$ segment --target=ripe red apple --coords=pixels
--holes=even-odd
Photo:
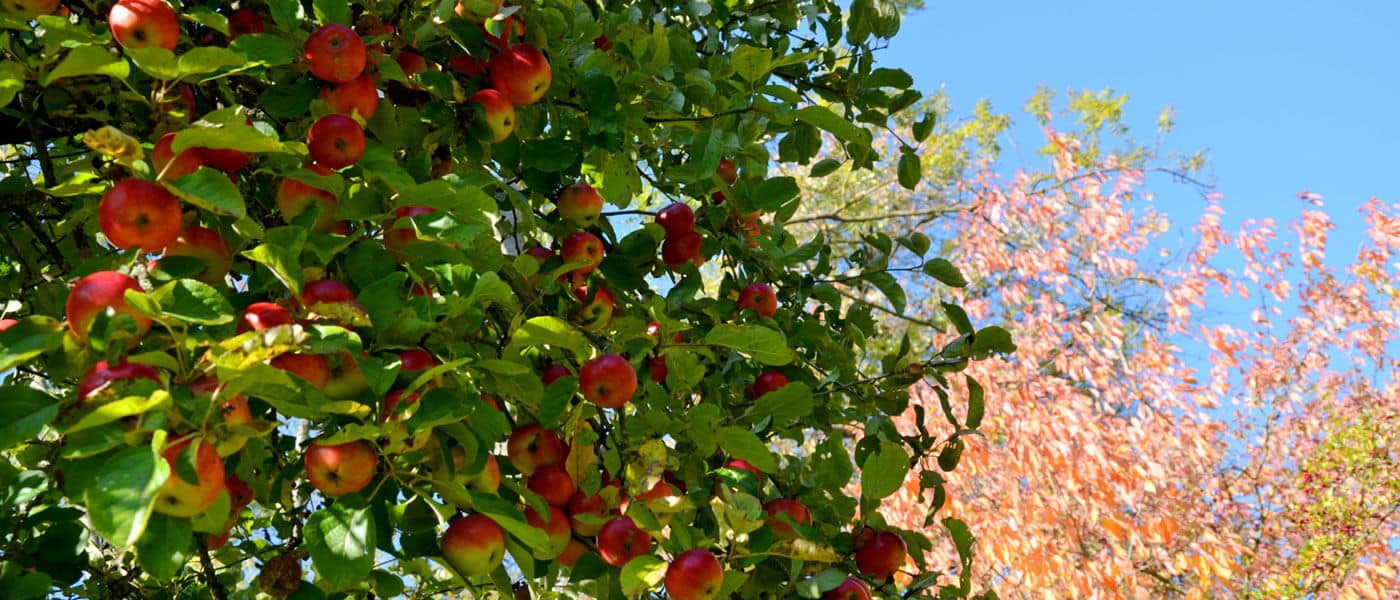
[[[854,577],[848,577],[843,583],[825,593],[822,597],[822,600],[872,600],[872,593],[868,585],[863,581]]]
[[[500,22],[498,26],[488,27],[486,23],[478,23],[477,28],[482,32],[485,39],[490,45],[503,51],[507,49],[512,37],[523,37],[525,30],[524,21],[517,15],[512,15]],[[493,28],[498,32],[492,32]]]
[[[419,372],[427,370],[442,364],[438,359],[426,350],[421,348],[413,348],[399,353],[400,365],[400,373],[410,373],[415,375]]]
[[[561,251],[561,256],[566,263],[574,263],[583,262],[583,265],[574,270],[574,274],[581,277],[594,271],[603,260],[604,256],[604,246],[602,240],[589,232],[575,232],[565,238]]]
[[[659,384],[664,384],[669,374],[669,370],[665,355],[656,355],[648,358],[648,366],[649,376],[652,381]]]
[[[366,47],[361,37],[351,28],[337,24],[328,24],[322,26],[307,39],[304,48],[304,57],[310,64],[312,74],[320,80],[336,83],[347,82],[357,77],[364,71],[367,60]]]
[[[60,0],[4,0],[0,5],[0,9],[25,20],[31,20],[43,15],[53,14],[59,8]]]
[[[549,506],[547,520],[532,508],[525,509],[526,523],[546,534],[548,540],[546,546],[532,550],[533,556],[540,560],[552,560],[565,551],[571,539],[571,530],[568,517],[557,506]]]
[[[330,367],[324,356],[317,354],[308,354],[296,352],[288,352],[277,356],[269,362],[270,366],[287,371],[305,380],[318,389],[324,390],[330,378]]]
[[[488,61],[488,70],[492,83],[492,87],[500,91],[516,106],[523,106],[535,103],[542,98],[549,89],[552,77],[551,69],[547,60],[539,50],[527,44],[519,43],[502,50]]]
[[[291,178],[284,178],[280,183],[275,196],[275,201],[284,220],[290,223],[314,204],[321,209],[311,229],[318,233],[326,233],[336,226],[335,212],[337,204],[337,197],[330,192],[301,182]],[[332,174],[331,170],[321,165],[313,164],[306,167],[320,176],[328,176]]]
[[[176,48],[180,33],[178,18],[171,6],[162,0],[120,0],[109,10],[109,26],[115,41],[124,48],[148,48],[157,47],[172,51]]]
[[[604,561],[610,565],[620,568],[632,559],[650,553],[652,539],[650,534],[638,527],[630,517],[620,516],[610,520],[603,525],[598,532],[598,550]]]
[[[343,83],[323,85],[320,91],[320,98],[330,106],[332,110],[339,114],[351,115],[357,111],[361,118],[368,120],[377,112],[380,101],[377,88],[372,78],[367,73]]]
[[[152,320],[137,312],[128,305],[125,298],[125,290],[143,291],[136,280],[124,274],[111,271],[100,271],[81,278],[74,285],[66,302],[65,311],[69,326],[75,337],[80,343],[87,340],[88,331],[98,313],[110,308],[118,315],[127,315],[136,322],[137,330],[131,341],[132,346],[149,330]]]
[[[452,57],[449,61],[449,67],[459,73],[468,77],[476,77],[486,72],[486,62],[479,58],[466,54],[462,54]]]
[[[339,114],[332,114],[321,117],[313,124],[308,132],[307,145],[311,157],[316,163],[331,169],[340,169],[356,163],[362,156],[365,150],[366,140],[362,126],[352,118]]]
[[[588,547],[578,540],[571,538],[564,552],[554,559],[561,565],[568,568],[573,568],[579,559],[588,551]]]
[[[197,438],[189,437],[164,449],[161,454],[171,469],[169,476],[159,491],[153,509],[158,512],[179,518],[187,518],[195,516],[207,509],[216,499],[224,488],[225,476],[224,463],[211,443],[200,441],[194,452],[193,463],[197,480],[192,482],[181,478],[177,464],[182,452]]]
[[[396,54],[395,59],[401,70],[407,78],[411,81],[414,76],[425,72],[429,70],[429,65],[423,56],[419,53],[407,50],[403,50]]]
[[[301,299],[304,306],[309,307],[322,303],[332,303],[355,302],[355,294],[341,282],[330,280],[318,280],[309,282],[304,285]]]
[[[774,290],[768,285],[764,283],[751,283],[740,292],[738,303],[740,310],[751,310],[764,317],[773,317],[777,310],[777,302]]]
[[[594,225],[600,220],[603,201],[601,196],[592,186],[585,182],[577,182],[564,188],[559,192],[556,203],[560,217],[580,228],[586,228]]]
[[[225,479],[225,489],[229,492],[232,510],[235,514],[243,508],[249,505],[254,499],[254,492],[234,473],[228,473]]]
[[[697,548],[682,553],[676,556],[667,568],[664,580],[667,593],[674,600],[712,600],[718,597],[723,584],[723,569],[717,558],[705,549]]]
[[[465,577],[476,577],[488,574],[497,568],[503,561],[505,550],[505,541],[503,529],[488,517],[482,514],[473,514],[453,520],[442,537],[442,553],[447,562]]]
[[[716,170],[716,175],[728,185],[734,185],[738,178],[737,167],[734,162],[728,159],[721,159]]]
[[[122,382],[128,384],[137,378],[144,378],[163,386],[158,372],[150,366],[142,363],[132,363],[124,360],[114,365],[109,365],[108,361],[101,360],[94,364],[82,377],[76,389],[77,396],[80,400],[89,402],[98,400],[100,396],[113,395],[103,393],[112,385]]]
[[[763,474],[759,469],[747,461],[740,459],[731,459],[725,466],[732,469],[748,471],[761,481]]]
[[[551,364],[546,366],[542,369],[541,376],[542,383],[546,386],[563,377],[572,375],[568,368],[562,365],[556,364]]]
[[[171,132],[163,135],[153,146],[151,157],[152,166],[160,180],[177,179],[193,173],[206,164],[206,159],[199,148],[190,148],[181,152],[178,156],[174,155],[172,145],[176,132]]]
[[[570,499],[567,508],[573,530],[576,535],[588,537],[598,535],[602,525],[601,521],[605,514],[604,500],[601,494],[586,495],[582,490],[576,490]],[[587,522],[578,518],[583,515],[594,517]]]
[[[661,246],[661,257],[664,264],[669,268],[674,270],[682,268],[686,263],[691,263],[698,267],[704,264],[704,258],[701,252],[701,248],[703,241],[702,237],[695,231],[683,231],[673,235],[668,233]]]
[[[512,465],[520,472],[527,475],[533,474],[540,467],[562,464],[567,456],[568,448],[557,433],[538,424],[528,424],[516,428],[509,437],[507,443],[507,456]]]
[[[530,477],[527,484],[527,488],[544,498],[549,505],[563,508],[568,504],[575,491],[575,484],[565,469],[558,465],[540,466]]]
[[[384,246],[393,254],[402,261],[406,258],[404,251],[409,245],[419,240],[418,236],[413,223],[408,220],[417,215],[436,213],[436,209],[424,206],[405,206],[395,209],[396,218],[384,232]]]
[[[252,416],[245,397],[240,393],[231,398],[227,398],[220,404],[219,410],[227,424],[246,424],[252,422]],[[189,384],[188,387],[191,392],[201,395],[211,395],[217,391],[220,382],[213,376],[205,376]]]
[[[254,10],[245,8],[233,12],[228,16],[229,36],[231,41],[242,35],[264,33],[265,25],[262,14]]]
[[[580,387],[585,399],[602,408],[621,408],[635,395],[638,385],[635,370],[625,358],[616,354],[607,354],[590,359],[581,369],[579,378]]]
[[[468,104],[481,106],[484,121],[490,134],[487,138],[491,143],[497,143],[503,141],[512,134],[515,124],[515,110],[509,99],[503,94],[497,90],[488,88],[478,91],[468,99]]]
[[[279,305],[268,302],[257,302],[248,306],[238,321],[237,332],[242,333],[252,330],[259,331],[278,326],[295,324],[295,320],[287,309]]]
[[[670,482],[663,480],[657,482],[651,489],[644,493],[637,496],[635,500],[646,502],[671,497],[678,496],[676,489]]]
[[[204,270],[197,274],[197,279],[205,283],[215,286],[222,285],[233,264],[233,257],[231,249],[221,234],[214,230],[197,225],[185,225],[176,240],[165,247],[164,256],[184,256],[197,259],[205,265]]]
[[[401,403],[406,405],[414,403],[419,399],[420,395],[416,393],[407,393],[407,390],[401,389],[391,391],[385,396],[379,422],[383,423],[390,420],[397,421],[403,416],[397,413],[397,406]]]
[[[596,49],[606,52],[612,49],[613,45],[612,43],[605,33],[597,37],[593,40],[593,44]]]
[[[497,14],[502,3],[501,0],[458,0],[454,10],[457,15],[470,21],[478,23],[482,23]]]
[[[889,531],[880,531],[869,534],[872,530],[867,527],[857,538],[855,558],[858,570],[861,574],[879,581],[886,580],[903,566],[907,555],[907,545],[901,536]]]
[[[755,381],[749,389],[751,398],[757,398],[783,387],[789,383],[788,377],[777,371],[766,371],[758,376]]]
[[[779,517],[786,514],[794,524],[807,524],[811,522],[810,513],[806,506],[795,500],[786,498],[778,498],[764,504],[763,509],[767,515],[767,521],[777,537],[785,539],[797,538],[797,533],[791,525]]]
[[[605,288],[599,287],[593,296],[593,300],[587,304],[578,306],[576,310],[576,320],[586,330],[597,332],[605,328],[611,322],[614,310],[614,301],[612,296]],[[582,285],[575,287],[573,292],[580,302],[587,300],[589,292],[588,286]]]
[[[100,227],[111,243],[122,250],[137,247],[147,252],[158,252],[178,237],[182,223],[182,214],[179,201],[175,196],[156,183],[134,178],[127,178],[117,183],[105,193],[99,204],[98,214]]]
[[[693,232],[695,224],[695,215],[693,209],[684,203],[675,202],[658,211],[655,218],[656,223],[663,227],[668,238],[682,233]]]
[[[312,442],[307,449],[304,460],[308,477],[313,486],[327,496],[336,497],[362,490],[374,479],[378,461],[373,447],[363,439],[336,445],[322,445],[317,442]]]

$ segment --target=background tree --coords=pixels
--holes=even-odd
[[[875,67],[872,51],[899,30],[897,6],[887,2],[598,3],[566,0],[355,3],[125,0],[94,3],[6,2],[0,19],[1,295],[7,299],[0,324],[0,505],[0,587],[13,597],[231,597],[260,591],[276,597],[484,595],[556,597],[865,597],[968,597],[974,586],[924,562],[932,543],[920,530],[890,527],[877,507],[909,479],[934,487],[940,476],[910,471],[943,440],[894,427],[920,374],[942,381],[975,361],[1015,349],[1004,329],[961,323],[964,334],[938,349],[878,343],[888,336],[867,305],[849,305],[831,278],[850,276],[828,246],[791,237],[785,227],[805,199],[797,180],[769,173],[774,160],[810,165],[829,133],[851,167],[875,168],[874,134],[921,99],[903,72]],[[901,297],[877,257],[930,251],[927,236],[874,236],[849,251],[873,259],[860,276]],[[961,521],[945,520],[950,547],[968,565],[972,535]],[[958,270],[943,262],[937,278],[958,283]],[[773,452],[814,439],[806,455]],[[982,393],[954,399],[982,411]]]

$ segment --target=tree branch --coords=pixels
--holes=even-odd
[[[833,221],[843,223],[859,223],[886,220],[909,217],[932,216],[941,216],[972,209],[974,205],[967,204],[948,207],[937,207],[917,210],[889,212],[873,215],[847,216],[836,213],[827,213],[796,216],[788,220],[786,224],[796,224],[814,221]]]
[[[206,536],[200,536],[203,538],[196,541],[199,549],[200,560],[207,586],[215,600],[228,600],[227,592],[217,578],[209,553],[205,540]]]

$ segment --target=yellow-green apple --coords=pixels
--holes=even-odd
[[[367,60],[366,47],[361,37],[351,28],[338,24],[326,24],[310,35],[304,46],[304,59],[309,62],[312,74],[320,80],[335,83],[341,83],[349,81],[357,77],[364,71]]]
[[[592,301],[578,306],[576,310],[576,320],[584,329],[595,332],[603,330],[611,322],[614,310],[614,300],[610,293],[603,287],[598,287]],[[588,285],[581,285],[574,288],[573,292],[580,302],[586,302],[590,292]]]
[[[115,387],[128,385],[138,378],[143,378],[154,382],[159,385],[163,385],[158,372],[150,366],[142,363],[133,363],[124,359],[113,366],[105,360],[98,361],[82,377],[76,389],[77,397],[84,402],[94,402],[102,398],[110,397],[114,398],[119,397]]]
[[[515,109],[506,96],[497,90],[488,88],[478,91],[468,99],[468,105],[481,106],[481,117],[490,135],[485,137],[492,143],[498,143],[509,137],[513,131],[515,124]]]
[[[717,558],[705,549],[698,548],[683,552],[676,556],[668,566],[664,577],[665,589],[672,600],[712,600],[719,596],[723,582],[723,569]]]
[[[554,252],[547,248],[540,246],[535,246],[526,250],[523,255],[535,259],[537,265],[535,273],[526,278],[526,282],[533,287],[538,285],[540,277],[538,270],[543,267],[544,263],[554,256]]]
[[[539,467],[562,464],[568,455],[568,448],[557,433],[538,424],[527,424],[516,428],[507,440],[507,457],[516,470],[526,475],[533,474]]]
[[[656,223],[662,226],[668,238],[686,232],[693,232],[695,225],[695,215],[693,209],[684,203],[675,202],[658,211],[655,218]]]
[[[243,35],[263,33],[265,29],[265,23],[262,14],[252,9],[244,8],[231,13],[228,17],[229,36],[231,40]]]
[[[738,303],[740,310],[752,310],[759,315],[765,317],[773,317],[777,310],[777,302],[774,290],[768,284],[756,282],[748,285],[740,292]]]
[[[318,233],[328,233],[336,224],[335,214],[338,198],[330,192],[288,177],[281,180],[274,199],[283,218],[287,223],[291,223],[294,219],[311,208],[314,203],[320,211],[311,229]],[[317,175],[326,176],[332,175],[332,171],[324,166],[313,164],[306,167]]]
[[[809,524],[811,520],[810,513],[806,506],[795,500],[787,498],[778,498],[764,504],[763,509],[767,516],[767,521],[776,536],[783,539],[791,539],[797,537],[797,533],[791,525],[783,519],[781,515],[786,515],[794,523],[801,525]]]
[[[621,408],[634,396],[638,386],[635,370],[625,358],[616,354],[606,354],[591,359],[580,369],[579,382],[581,392],[586,400],[602,408]]]
[[[532,555],[539,560],[551,560],[563,553],[567,547],[571,538],[571,530],[568,518],[561,509],[555,506],[549,506],[547,518],[541,515],[532,508],[526,508],[525,515],[527,524],[544,533],[547,538],[547,543],[542,547],[532,549]]]
[[[705,262],[701,250],[703,240],[701,235],[692,230],[667,235],[663,241],[661,248],[661,254],[662,262],[670,269],[675,270],[683,268],[685,264],[689,263],[699,267]]]
[[[173,153],[172,143],[176,133],[171,132],[163,135],[153,146],[151,155],[152,165],[159,180],[176,179],[193,173],[206,164],[206,160],[199,148],[188,148],[177,155]]]
[[[112,271],[99,271],[86,276],[78,280],[71,291],[65,305],[65,312],[69,327],[77,341],[85,343],[90,328],[98,313],[111,309],[118,315],[130,316],[136,322],[137,330],[130,343],[134,345],[151,327],[151,319],[137,312],[127,304],[124,293],[128,290],[143,292],[142,288],[136,280],[127,275]]]
[[[275,357],[268,363],[273,367],[284,370],[303,379],[318,389],[324,390],[330,378],[330,369],[327,361],[323,355],[295,352],[286,352]]]
[[[370,119],[377,112],[380,101],[377,88],[372,78],[367,73],[343,83],[323,85],[320,91],[320,98],[329,105],[334,112],[346,115],[352,115],[357,112],[362,119]]]
[[[562,508],[568,504],[575,491],[575,485],[572,479],[561,465],[548,465],[539,467],[529,478],[527,484],[528,489],[540,495],[549,505]]]
[[[177,44],[180,32],[178,18],[171,6],[162,0],[118,0],[109,11],[109,26],[113,36],[119,45],[128,49],[157,47],[173,51]]]
[[[470,480],[466,484],[468,488],[478,491],[494,494],[498,492],[501,482],[501,474],[498,461],[495,455],[488,455],[486,464],[482,471],[472,476]],[[456,450],[465,453],[458,446]]]
[[[875,531],[867,526],[856,538],[856,546],[855,559],[858,570],[861,574],[878,581],[885,581],[903,566],[907,555],[907,545],[901,536],[889,531]]]
[[[822,596],[822,600],[872,600],[872,593],[868,585],[863,581],[854,577],[849,577],[835,588],[828,591]]]
[[[607,521],[599,530],[597,536],[598,551],[607,564],[620,568],[632,559],[650,553],[652,539],[650,534],[637,526],[631,518],[626,516],[620,516]]]
[[[446,561],[464,577],[477,577],[487,575],[498,567],[503,561],[505,550],[504,532],[498,524],[483,514],[473,514],[453,520],[442,537],[442,552]]]
[[[454,10],[457,15],[470,21],[478,23],[482,23],[493,16],[499,11],[502,1],[500,0],[458,0]]]
[[[592,186],[585,182],[576,182],[564,188],[560,191],[556,200],[556,205],[561,218],[580,228],[586,228],[594,225],[600,220],[603,201],[601,196]]]
[[[179,518],[188,518],[200,514],[217,499],[225,484],[225,470],[223,462],[212,444],[199,440],[193,452],[192,463],[196,480],[187,482],[180,474],[181,469],[177,467],[177,461],[186,460],[185,451],[196,438],[189,437],[164,449],[161,454],[170,468],[170,475],[160,489],[153,507],[155,511]]]
[[[522,42],[501,50],[488,61],[488,71],[494,88],[500,91],[516,106],[523,106],[535,103],[542,98],[549,89],[552,77],[550,65],[542,53],[534,47]]]
[[[52,14],[59,8],[60,0],[3,0],[0,5],[8,13],[27,20],[34,19],[39,16]]]
[[[345,350],[333,355],[327,360],[330,371],[324,391],[330,398],[342,400],[356,399],[369,385],[353,355]]]
[[[565,263],[582,263],[573,272],[576,277],[582,277],[594,271],[602,263],[604,256],[604,246],[602,240],[591,233],[580,231],[567,236],[562,244],[561,255]]]
[[[112,244],[121,249],[138,248],[151,253],[158,252],[177,238],[180,232],[183,217],[178,199],[159,184],[136,178],[127,178],[117,183],[105,193],[100,202],[98,210],[99,224],[104,234]]]
[[[307,138],[307,147],[311,157],[316,163],[331,169],[340,169],[355,163],[364,155],[366,140],[362,126],[353,119],[341,114],[331,114],[319,118],[310,128]]]
[[[259,302],[249,305],[239,319],[237,327],[237,333],[243,333],[249,331],[259,331],[278,326],[291,325],[295,323],[293,316],[287,309],[277,304],[268,302]]]
[[[176,240],[166,247],[164,253],[165,257],[180,256],[195,258],[205,265],[204,269],[196,274],[196,278],[205,283],[216,286],[222,285],[233,264],[232,252],[226,240],[217,231],[192,224],[184,226]]]
[[[318,442],[312,442],[306,450],[304,461],[308,477],[313,486],[327,496],[336,497],[362,490],[374,479],[378,461],[373,447],[363,439],[334,445],[323,445]]]

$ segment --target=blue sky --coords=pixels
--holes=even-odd
[[[1227,226],[1248,218],[1272,216],[1282,224],[1293,219],[1305,205],[1295,197],[1301,189],[1321,193],[1339,228],[1332,237],[1335,259],[1351,255],[1363,232],[1355,208],[1375,195],[1388,202],[1400,201],[1393,173],[1400,168],[1400,61],[1396,61],[1395,32],[1400,30],[1400,2],[1327,3],[1288,1],[1209,2],[1196,0],[1157,3],[1085,0],[1075,2],[926,0],[926,8],[906,17],[900,33],[876,63],[906,69],[920,90],[946,89],[956,109],[968,111],[979,97],[991,100],[995,109],[1015,117],[1017,138],[1035,141],[1035,146],[1004,146],[1004,166],[1043,165],[1034,152],[1040,142],[1034,122],[1021,111],[1026,99],[1042,84],[1056,91],[1113,89],[1130,97],[1125,113],[1133,138],[1149,143],[1155,136],[1155,120],[1164,105],[1176,108],[1176,127],[1163,149],[1188,153],[1207,148],[1210,168],[1224,200]],[[1200,200],[1185,187],[1159,196],[1159,206],[1180,222],[1191,222],[1199,214]]]

